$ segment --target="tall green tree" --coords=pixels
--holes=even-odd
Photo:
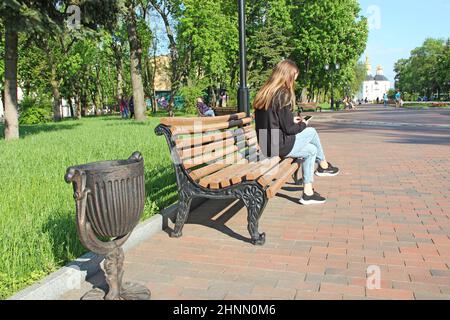
[[[396,85],[399,90],[415,95],[418,94],[430,97],[435,94],[440,97],[441,93],[448,91],[448,87],[450,82],[450,55],[449,51],[450,45],[450,39],[435,39],[429,38],[424,41],[423,45],[411,51],[411,56],[407,59],[401,59],[396,62],[394,69],[396,73]]]
[[[190,77],[198,80],[205,79],[202,83],[210,89],[211,102],[215,104],[217,98],[217,94],[221,87],[228,85],[231,81],[230,76],[232,67],[236,64],[236,59],[238,51],[237,23],[234,15],[227,14],[227,6],[226,1],[209,0],[205,0],[201,2],[194,0],[184,0],[184,6],[178,27],[178,41],[183,47],[182,54],[187,55],[183,58],[191,60],[189,64],[185,66]]]
[[[4,75],[5,79],[4,87],[5,131],[4,135],[6,140],[10,140],[19,138],[18,110],[17,89],[17,79],[19,32],[27,31],[55,33],[59,30],[63,20],[63,16],[57,9],[54,2],[46,1],[18,0],[3,0],[0,4],[0,17],[3,21],[5,32],[4,36],[5,42]]]
[[[293,9],[291,13],[294,33],[294,50],[292,57],[298,64],[301,70],[299,81],[303,88],[302,99],[306,101],[306,92],[330,86],[332,75],[337,83],[346,82],[345,77],[365,50],[368,37],[368,28],[367,19],[360,14],[361,9],[357,0],[343,0],[339,1],[331,0],[318,1],[314,0],[292,0]],[[333,75],[325,71],[324,66],[328,64],[333,64],[340,63],[341,69]]]
[[[127,6],[127,13],[126,18],[130,49],[130,55],[131,77],[133,92],[134,107],[136,120],[141,121],[145,120],[146,116],[145,112],[146,108],[145,101],[143,84],[142,59],[142,47],[137,28],[136,5],[137,7],[136,0],[127,0],[126,4]]]
[[[256,90],[267,80],[268,76],[275,65],[284,58],[290,57],[294,48],[293,29],[293,23],[291,17],[291,13],[292,7],[287,0],[270,0],[266,1],[258,0],[250,0],[248,3],[248,50],[249,72],[249,80],[250,86]]]
[[[188,54],[180,55],[180,46],[178,41],[176,32],[177,24],[177,19],[181,18],[181,13],[184,7],[184,3],[183,0],[149,0],[149,6],[159,14],[163,22],[169,44],[171,71],[170,69],[171,88],[171,92],[168,109],[169,116],[173,116],[173,111],[175,98],[181,86],[181,79],[187,74],[183,71],[185,66],[189,65],[190,62]]]
[[[55,41],[64,48],[64,42],[59,39],[63,31],[67,31],[66,20],[69,16],[65,13],[70,4],[77,5],[81,12],[79,26],[88,28],[93,30],[114,20],[118,11],[117,2],[112,0],[106,0],[101,2],[93,0],[66,0],[44,1],[22,0],[5,0],[0,3],[0,17],[3,21],[5,28],[5,101],[5,140],[15,139],[19,137],[18,122],[17,89],[18,59],[19,33],[23,32],[30,36],[35,38],[36,42],[42,45]],[[54,114],[55,120],[60,120],[59,107],[59,86],[61,82],[57,70],[57,62],[53,51],[49,52],[50,45],[45,49],[48,53],[49,65],[51,69],[51,81],[54,99]],[[58,54],[65,55],[64,50]]]

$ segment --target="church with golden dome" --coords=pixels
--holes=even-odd
[[[366,79],[362,84],[361,89],[358,95],[358,99],[363,100],[368,100],[369,102],[373,102],[377,101],[377,97],[381,101],[383,101],[383,95],[388,92],[391,87],[391,83],[388,78],[384,76],[384,72],[382,66],[378,65],[375,76],[372,73],[372,67],[370,61],[370,59],[367,55],[365,64],[367,73]]]

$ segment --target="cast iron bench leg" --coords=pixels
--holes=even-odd
[[[296,162],[299,166],[299,167],[294,173],[292,177],[294,181],[295,185],[302,185],[303,181],[303,179],[301,178],[299,178],[299,174],[301,167],[302,163],[303,165],[304,159],[302,158],[299,158],[294,160],[294,162]]]
[[[170,237],[174,238],[178,238],[182,236],[182,230],[185,223],[188,217],[189,212],[192,200],[192,197],[187,195],[182,191],[181,191],[179,195],[179,202],[177,210],[177,215],[174,229],[173,231],[170,235]]]
[[[248,225],[248,230],[251,237],[251,243],[254,245],[264,245],[265,241],[265,233],[259,233],[258,228],[258,222],[265,208],[268,201],[263,191],[256,187],[252,187],[238,193],[237,196],[240,200],[242,200],[247,209],[248,213],[248,219],[247,217]]]
[[[301,180],[298,176],[299,172],[300,169],[297,169],[294,173],[292,177],[294,181],[294,184],[297,185],[301,185],[302,183],[302,178]]]
[[[248,214],[248,230],[251,237],[251,241],[253,245],[259,245],[261,246],[265,244],[265,233],[259,233],[258,228],[259,224],[259,220],[264,210],[268,200],[264,197],[263,203],[260,207],[255,203],[250,204],[247,206]]]

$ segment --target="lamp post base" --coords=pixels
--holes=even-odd
[[[122,288],[117,300],[150,300],[151,294],[150,290],[143,286],[135,283],[127,283],[129,282],[123,284]],[[96,289],[91,290],[84,295],[80,300],[105,300],[106,292],[98,288],[94,288]]]

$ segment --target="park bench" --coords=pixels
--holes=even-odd
[[[229,115],[234,114],[238,112],[237,107],[217,107],[213,108],[214,111],[216,116],[218,116]]]
[[[273,198],[290,177],[294,177],[294,183],[299,184],[298,174],[302,159],[294,159],[290,158],[282,159],[280,157],[264,158],[259,150],[256,131],[252,123],[252,118],[246,116],[245,112],[231,115],[206,118],[162,118],[160,123],[155,130],[156,135],[164,135],[168,144],[177,180],[179,201],[174,229],[171,233],[171,237],[181,237],[183,228],[188,216],[191,202],[194,197],[203,197],[211,199],[241,199],[248,210],[248,229],[253,245],[263,245],[265,241],[265,233],[258,233],[258,222],[269,199]]]
[[[322,109],[317,103],[313,102],[310,102],[306,103],[299,103],[298,106],[301,111],[302,112],[311,111],[318,112],[318,111],[322,112]]]

